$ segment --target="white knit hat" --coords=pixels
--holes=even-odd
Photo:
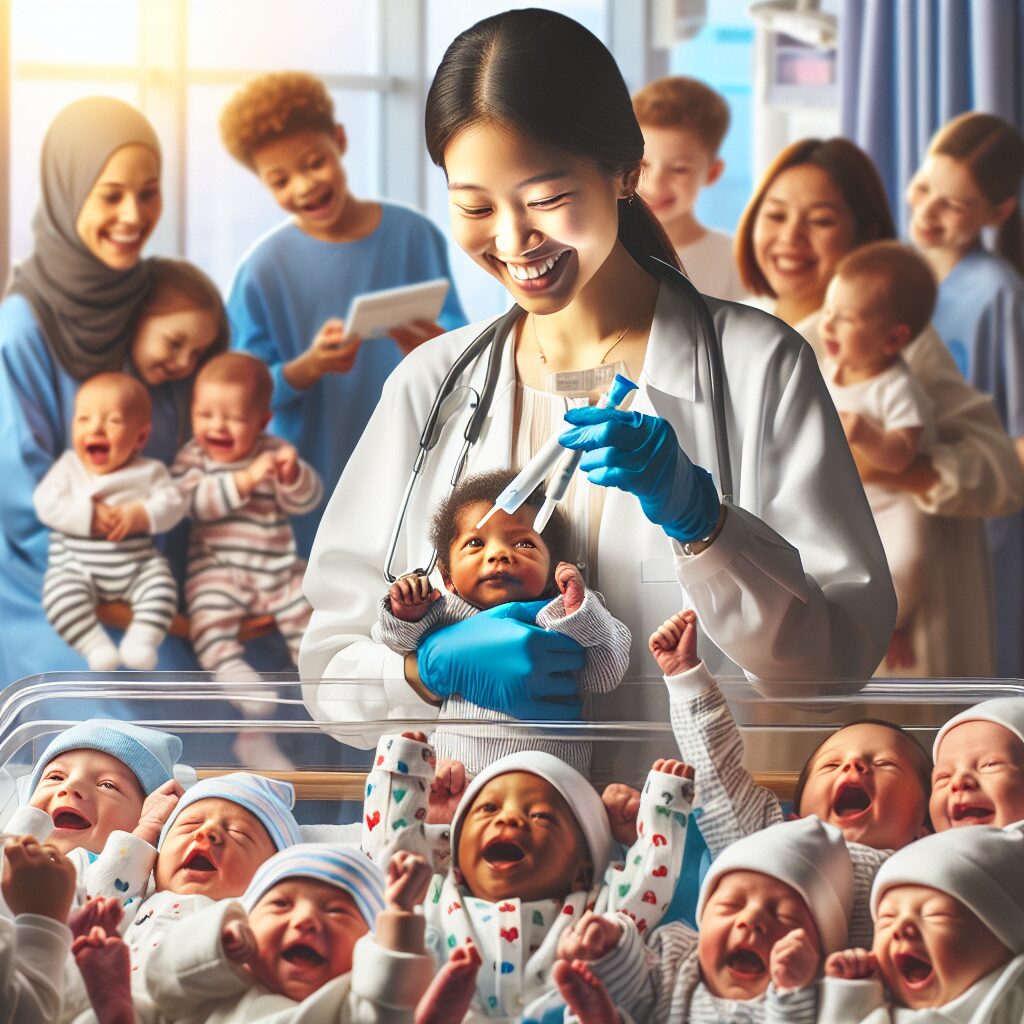
[[[989,721],[1004,727],[1020,739],[1024,744],[1024,697],[1016,696],[991,699],[980,703],[958,714],[945,723],[936,736],[933,747],[933,762],[937,757],[940,743],[949,731],[958,725],[973,721]]]
[[[881,897],[888,888],[904,885],[917,885],[935,889],[952,896],[971,910],[1014,955],[1024,954],[1024,826],[1018,824],[1007,827],[983,826],[948,830],[919,839],[893,854],[880,868],[874,882],[870,898],[872,918],[876,916]]]
[[[385,881],[380,869],[363,853],[357,849],[336,844],[304,843],[282,850],[263,863],[254,876],[241,900],[246,910],[250,912],[266,892],[285,879],[306,878],[327,883],[351,895],[358,909],[372,931],[375,926],[377,914],[384,909]]]
[[[458,838],[462,819],[481,789],[490,781],[500,775],[512,772],[526,772],[540,777],[554,786],[565,799],[587,841],[595,878],[603,877],[610,858],[612,840],[607,813],[600,797],[586,778],[562,760],[545,752],[525,751],[507,755],[494,762],[476,776],[463,794],[452,821],[453,866],[457,865]]]
[[[220,799],[237,804],[251,813],[263,824],[278,851],[301,842],[299,826],[291,812],[295,799],[294,788],[291,783],[245,772],[235,772],[224,775],[204,779],[188,790],[176,805],[165,823],[158,839],[157,848],[161,847],[173,823],[183,810],[192,804],[207,799]]]
[[[768,875],[792,887],[803,897],[816,924],[825,952],[829,953],[846,947],[853,896],[853,868],[843,835],[838,829],[813,816],[775,824],[732,843],[714,860],[702,884],[697,909],[698,923],[708,900],[721,877],[732,871],[749,871]]]

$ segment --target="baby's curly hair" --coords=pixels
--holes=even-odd
[[[254,169],[253,153],[264,144],[303,130],[323,131],[333,136],[336,125],[333,102],[323,82],[315,76],[304,72],[288,71],[263,74],[250,79],[231,96],[222,109],[219,120],[219,129],[223,143],[230,154],[247,168]]]
[[[452,546],[460,529],[460,516],[466,507],[479,501],[492,505],[495,499],[516,476],[515,470],[499,469],[469,476],[460,481],[453,491],[439,503],[432,517],[430,527],[430,540],[437,552],[437,566],[446,578],[449,574],[449,558]],[[558,591],[554,583],[554,570],[560,561],[571,561],[569,524],[560,509],[556,509],[541,535],[548,548],[550,557],[550,576],[547,589],[540,597],[550,596]],[[543,486],[539,486],[526,500],[523,507],[539,509],[544,501]]]

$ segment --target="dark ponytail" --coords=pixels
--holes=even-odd
[[[1024,238],[1019,201],[1019,194],[1024,167],[1024,138],[1015,127],[996,115],[969,111],[951,120],[935,135],[929,147],[928,153],[946,155],[965,165],[971,173],[979,189],[994,207],[1012,197],[1019,202],[1000,226],[997,236],[997,252],[1020,272],[1024,274]]]
[[[610,52],[594,35],[576,21],[550,10],[528,9],[510,11],[482,20],[455,38],[444,55],[427,96],[425,116],[426,144],[433,162],[443,168],[445,149],[458,134],[474,125],[488,122],[508,126],[528,138],[587,160],[611,174],[630,173],[639,167],[643,154],[643,138],[625,82]],[[656,218],[637,195],[619,202],[619,239],[634,260],[644,267],[652,254],[678,268],[676,253]]]

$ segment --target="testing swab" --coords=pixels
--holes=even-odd
[[[583,455],[582,451],[566,450],[559,460],[545,493],[545,501],[535,517],[532,528],[538,533],[542,532],[558,504],[564,496]],[[596,408],[616,408],[632,390],[637,389],[637,385],[622,375],[617,374],[608,391],[598,399]]]
[[[498,496],[493,506],[475,527],[479,529],[499,510],[513,515],[524,503],[527,499],[544,481],[554,465],[565,451],[558,442],[558,432],[550,437],[520,472]]]

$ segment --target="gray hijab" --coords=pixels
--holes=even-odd
[[[8,294],[22,294],[31,304],[46,342],[64,369],[78,380],[106,370],[120,370],[125,362],[135,320],[149,289],[150,273],[147,260],[126,271],[112,270],[90,252],[75,231],[80,210],[109,158],[120,148],[137,142],[161,155],[154,129],[139,111],[118,99],[97,97],[76,101],[58,114],[48,129],[41,156],[41,198],[33,219],[35,244],[32,256],[15,266]]]

